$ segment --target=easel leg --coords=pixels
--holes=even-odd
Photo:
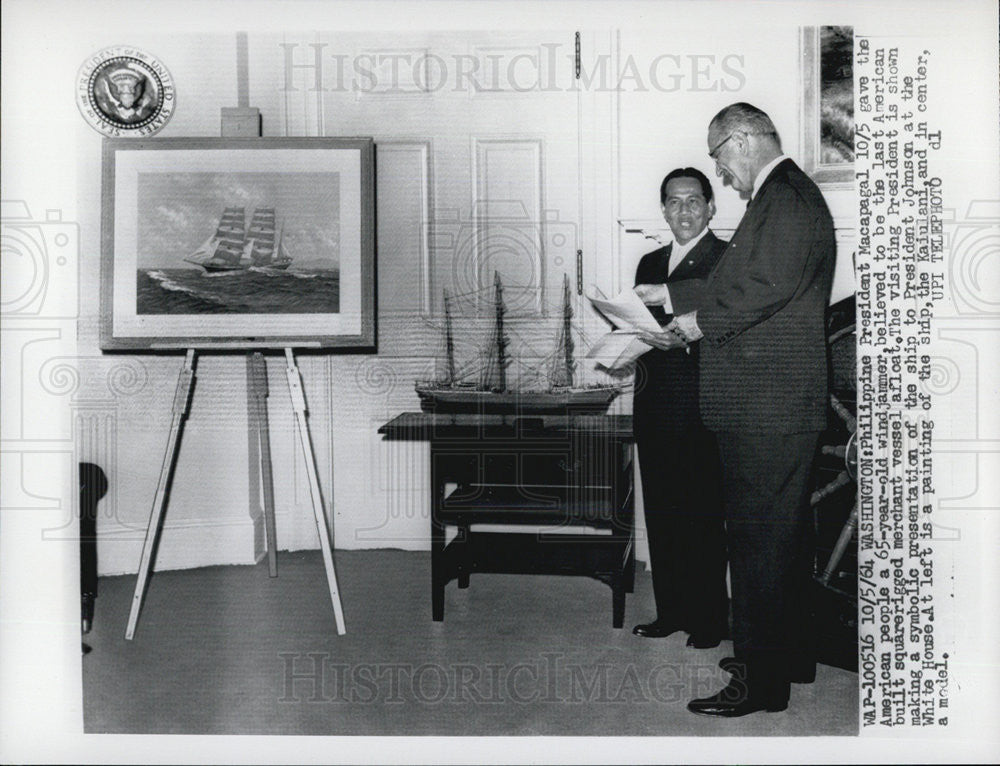
[[[264,514],[261,489],[262,484],[259,427],[257,402],[254,393],[255,380],[254,376],[255,372],[252,352],[247,352],[245,359],[246,385],[248,476],[248,515],[253,520],[255,527],[254,553],[256,554],[256,525],[263,520]],[[263,543],[265,553],[268,543],[265,532]]]
[[[342,606],[338,590],[333,560],[330,536],[323,507],[315,460],[309,433],[304,394],[302,390],[301,377],[290,348],[285,348],[286,371],[293,410],[295,414],[301,446],[305,457],[315,520],[323,556],[327,579],[334,611],[338,634],[343,635],[346,631]]]
[[[166,499],[182,427],[183,420],[186,416],[194,377],[194,349],[188,349],[184,365],[179,375],[173,406],[171,427],[145,538],[125,636],[126,640],[132,640],[134,634],[153,561],[153,556],[166,504]]]
[[[247,393],[252,413],[251,423],[252,439],[255,439],[259,461],[259,472],[262,482],[269,577],[277,577],[277,565],[276,560],[277,544],[272,467],[269,436],[269,425],[266,398],[268,393],[266,362],[262,353],[254,352],[247,355]]]

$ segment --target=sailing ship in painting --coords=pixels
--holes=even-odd
[[[455,348],[450,301],[447,290],[444,295],[445,342],[445,362],[443,374],[438,380],[417,383],[415,387],[424,411],[440,413],[469,413],[537,415],[603,413],[621,392],[621,387],[613,384],[575,385],[576,366],[571,321],[573,315],[568,277],[564,276],[562,320],[554,353],[549,357],[548,388],[540,390],[527,390],[508,385],[507,368],[511,360],[508,350],[510,341],[504,330],[504,318],[507,311],[503,298],[503,287],[499,274],[494,274],[494,322],[491,334],[482,355],[482,364],[459,373],[455,360]]]
[[[177,259],[198,267],[137,269],[137,314],[299,314],[339,312],[340,274],[338,269],[299,268],[290,270],[294,260],[286,248],[287,239],[278,223],[274,207],[256,207],[247,226],[245,208],[233,206],[224,209],[213,232],[199,247]],[[337,253],[333,252],[330,259],[331,264],[337,263]]]
[[[286,270],[293,260],[285,251],[280,231],[276,229],[275,208],[258,208],[254,211],[249,228],[245,228],[245,209],[241,207],[226,207],[215,232],[198,248],[183,260],[205,268],[205,272],[214,273],[246,270],[252,268],[268,268]]]

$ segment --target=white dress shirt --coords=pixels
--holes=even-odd
[[[675,269],[683,260],[697,245],[704,237],[708,231],[707,225],[698,235],[684,244],[680,244],[675,240],[672,246],[668,266],[668,275],[673,273]],[[673,314],[672,303],[669,293],[669,289],[664,290],[666,297],[663,305],[667,314]]]

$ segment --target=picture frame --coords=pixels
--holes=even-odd
[[[101,299],[101,348],[107,350],[319,348],[355,352],[374,352],[376,345],[374,147],[373,138],[183,138],[105,139],[103,147]]]
[[[801,28],[802,113],[801,118],[802,133],[801,138],[803,168],[820,186],[828,188],[852,188],[854,176],[854,147],[853,26],[817,26]]]

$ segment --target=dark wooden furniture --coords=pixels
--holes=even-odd
[[[97,537],[97,506],[108,490],[108,480],[102,469],[97,465],[86,462],[79,462],[78,467],[80,502],[80,579],[81,601],[81,623],[82,633],[87,634],[92,628],[98,586]]]
[[[516,573],[586,575],[602,580],[612,588],[613,627],[623,626],[626,591],[631,593],[634,581],[634,507],[632,487],[632,416],[606,415],[570,415],[527,417],[496,415],[454,415],[407,412],[398,416],[378,429],[387,439],[428,441],[430,445],[432,576],[432,614],[434,621],[443,621],[445,585],[456,578],[460,589],[468,587],[472,573]],[[481,531],[473,525],[541,525],[544,530],[533,532]],[[445,544],[448,526],[456,528],[457,536]]]

